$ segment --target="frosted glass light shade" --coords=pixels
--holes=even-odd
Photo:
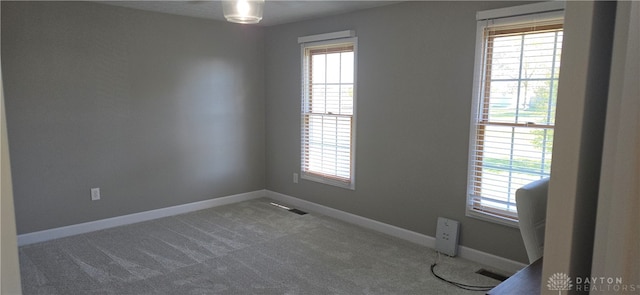
[[[256,24],[262,19],[263,11],[264,4],[265,0],[226,0],[222,2],[223,6],[223,10],[225,18],[230,22],[246,24]]]

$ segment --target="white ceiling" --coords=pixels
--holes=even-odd
[[[266,0],[264,9],[263,18],[259,25],[264,26],[268,26],[294,22],[298,21],[339,14],[402,2],[402,1],[321,1],[314,0],[298,1],[274,1]],[[158,12],[225,21],[224,20],[221,1],[187,0],[183,1],[95,1],[100,3],[137,9]]]

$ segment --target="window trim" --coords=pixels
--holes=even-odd
[[[469,146],[467,168],[467,181],[465,209],[465,216],[474,218],[504,225],[511,227],[518,227],[518,220],[515,220],[505,214],[501,214],[500,210],[493,211],[489,209],[482,210],[478,210],[474,204],[478,202],[472,193],[474,190],[473,182],[477,177],[477,172],[472,163],[477,159],[476,142],[479,129],[477,126],[478,119],[483,113],[481,104],[486,103],[481,92],[485,90],[483,83],[486,72],[484,67],[485,59],[485,38],[484,34],[485,28],[523,23],[529,23],[539,21],[560,20],[564,18],[564,2],[558,1],[545,2],[477,12],[476,16],[477,20],[476,41],[474,72],[474,79],[472,97],[472,103],[469,138]]]
[[[301,50],[301,55],[300,59],[301,63],[301,106],[300,113],[301,117],[300,124],[300,153],[300,178],[303,179],[347,189],[355,190],[356,152],[357,109],[358,45],[357,38],[353,30],[343,31],[302,37],[298,38]],[[350,166],[350,180],[346,182],[330,176],[324,176],[318,173],[305,172],[303,168],[304,164],[304,151],[305,147],[302,143],[305,129],[305,110],[308,93],[305,87],[306,79],[307,75],[305,66],[306,62],[306,49],[310,47],[344,44],[352,44],[354,56],[353,99],[353,113],[351,117]]]

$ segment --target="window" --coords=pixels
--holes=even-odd
[[[563,33],[562,24],[562,14],[556,13],[541,15],[493,20],[479,20],[479,30],[475,93],[470,145],[469,176],[467,199],[467,215],[516,226],[518,219],[514,192],[521,186],[550,175],[558,81]]]
[[[302,104],[301,119],[302,123],[301,142],[301,178],[351,189],[354,188],[355,101],[356,95],[355,87],[356,77],[355,65],[356,61],[356,38],[353,37],[302,43]],[[351,36],[353,31],[344,31]]]

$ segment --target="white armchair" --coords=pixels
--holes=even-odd
[[[519,222],[519,226],[530,263],[532,263],[543,255],[546,215],[548,186],[549,178],[545,178],[540,180],[530,183],[520,188],[516,191],[516,199]]]

